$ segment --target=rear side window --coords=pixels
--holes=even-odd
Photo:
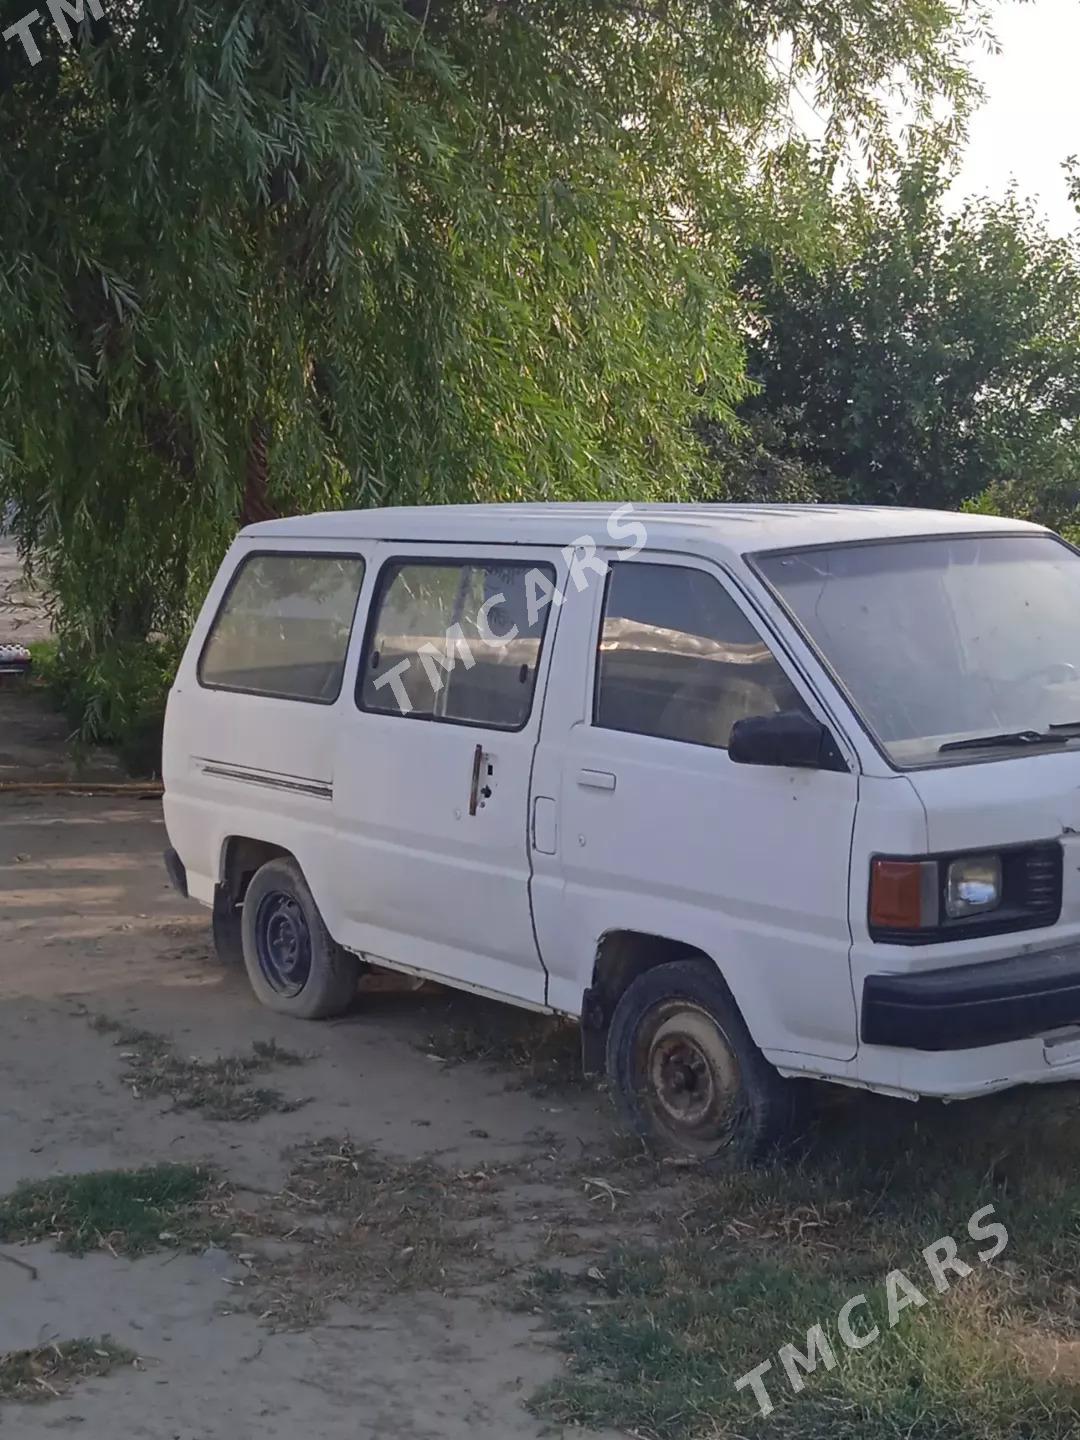
[[[382,572],[358,678],[357,701],[363,710],[423,719],[511,730],[523,727],[530,715],[555,574],[552,565],[495,561],[429,561],[404,559],[387,563]]]
[[[594,723],[601,727],[726,749],[733,724],[739,719],[805,707],[757,632],[714,576],[693,568],[647,563],[621,563],[611,566],[599,647]]]
[[[248,556],[235,573],[201,653],[198,674],[202,686],[318,703],[332,703],[339,694],[353,620],[365,566],[360,556],[265,553]]]

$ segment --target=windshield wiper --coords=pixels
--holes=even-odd
[[[1059,727],[1051,726],[1049,732],[1042,732],[1031,729],[977,737],[947,742],[939,746],[939,753],[971,749],[994,748],[1012,745],[1023,746],[1031,746],[1043,744],[1054,745],[1067,745],[1070,736],[1064,733],[1054,733],[1055,730],[1072,728],[1067,726]],[[1075,728],[1080,734],[1080,721]]]
[[[1075,721],[1052,723],[1048,727],[1051,732],[1080,734],[1080,720],[1073,720]]]

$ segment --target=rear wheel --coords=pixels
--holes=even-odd
[[[242,911],[243,960],[254,992],[263,1004],[278,1012],[308,1019],[323,1018],[343,1012],[355,994],[360,967],[357,959],[335,943],[326,928],[300,867],[291,858],[278,858],[267,862],[255,873],[246,891]]]
[[[714,966],[702,958],[687,958],[653,968],[634,980],[619,1000],[608,1032],[607,1069],[629,1124],[659,1153],[707,1161],[755,1159],[793,1139],[798,1130],[800,1090],[797,1083],[782,1079],[759,1051]]]

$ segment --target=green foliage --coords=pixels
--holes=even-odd
[[[181,1224],[189,1231],[197,1206],[208,1197],[214,1178],[204,1167],[187,1164],[157,1164],[137,1170],[100,1171],[22,1183],[8,1195],[0,1198],[0,1242],[56,1240],[61,1249],[78,1255],[108,1245],[114,1252],[135,1255],[157,1248],[166,1240],[175,1241]]]
[[[1021,476],[1011,481],[997,481],[962,507],[968,513],[1008,516],[1049,525],[1075,545],[1080,547],[1080,470],[1074,467],[1062,474]]]
[[[777,249],[756,251],[741,272],[742,293],[760,316],[750,337],[749,373],[760,389],[739,410],[748,430],[739,445],[761,444],[766,462],[717,449],[723,491],[738,494],[739,478],[781,471],[788,489],[831,499],[955,508],[986,492],[985,508],[1068,527],[1080,517],[1080,243],[1049,235],[1029,207],[1013,196],[1000,203],[972,202],[952,216],[942,206],[947,172],[933,146],[899,172],[895,182],[842,196],[833,217],[838,249],[824,265],[813,269]]]
[[[735,425],[725,419],[701,418],[696,428],[716,468],[705,487],[706,496],[713,499],[719,493],[725,501],[736,503],[811,503],[831,496],[838,486],[826,463],[804,452],[799,441],[806,440],[800,431],[800,415],[794,407],[783,407],[775,414],[748,404]]]
[[[55,598],[64,663],[88,674],[118,643],[181,636],[237,523],[273,513],[390,501],[688,495],[700,481],[700,456],[689,422],[703,408],[724,418],[744,394],[741,300],[733,284],[734,259],[749,242],[816,254],[832,165],[853,141],[875,162],[892,155],[884,102],[900,88],[925,116],[941,100],[959,125],[972,91],[959,57],[982,23],[982,0],[896,0],[892,3],[670,0],[657,7],[555,0],[244,0],[222,7],[181,0],[106,0],[104,20],[86,20],[66,45],[46,18],[33,31],[44,58],[32,68],[15,40],[0,47],[0,502],[14,500],[21,543],[37,556]],[[789,124],[792,92],[812,93],[830,122],[821,152],[812,152]],[[99,672],[89,694],[129,682],[124,659]],[[0,26],[23,17],[25,0],[0,0]]]
[[[77,644],[69,633],[60,641],[43,642],[32,647],[33,670],[84,744],[100,744],[115,747],[128,770],[139,775],[157,774],[160,763],[161,737],[167,694],[179,659],[178,643],[156,639],[120,641],[97,652]]]

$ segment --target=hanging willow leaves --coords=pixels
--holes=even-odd
[[[102,0],[65,41],[44,11],[32,31],[42,59],[32,66],[18,37],[0,43],[0,501],[14,501],[21,541],[45,569],[56,599],[64,649],[81,664],[156,632],[179,635],[238,522],[293,510],[392,502],[689,494],[698,482],[699,453],[688,422],[698,411],[728,416],[745,389],[740,304],[731,276],[746,244],[777,241],[813,255],[832,168],[844,147],[858,145],[871,165],[891,155],[887,99],[898,87],[925,116],[944,98],[959,125],[972,90],[960,57],[984,20],[977,0],[592,0],[238,0]],[[823,142],[812,149],[789,119],[796,90],[827,119]],[[23,16],[27,0],[0,0],[0,30]]]

